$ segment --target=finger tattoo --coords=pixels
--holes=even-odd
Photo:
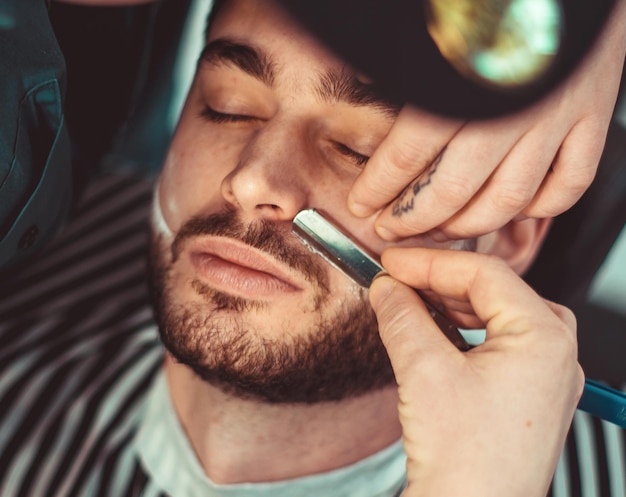
[[[427,171],[424,173],[411,184],[406,187],[397,200],[392,210],[392,215],[398,217],[399,217],[406,213],[413,210],[415,197],[427,186],[431,183],[431,179],[436,172],[439,164],[442,159],[447,147],[444,147],[429,167]]]

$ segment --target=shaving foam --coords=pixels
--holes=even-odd
[[[152,224],[155,232],[167,238],[173,237],[173,233],[169,226],[165,220],[161,207],[159,195],[159,183],[157,182],[154,189],[153,199],[152,206]]]

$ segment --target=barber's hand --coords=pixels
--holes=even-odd
[[[389,355],[399,388],[399,411],[406,454],[409,486],[404,496],[435,497],[524,497],[545,496],[584,384],[583,372],[578,364],[574,316],[566,308],[543,300],[504,263],[496,258],[475,253],[424,249],[391,248],[383,253],[382,264],[397,280],[387,276],[376,278],[370,289],[370,299],[378,319],[381,337]],[[438,294],[448,309],[468,327],[484,323],[488,334],[485,343],[463,353],[456,349],[436,326],[417,294],[398,279],[413,287]]]
[[[375,152],[351,190],[348,204],[354,215],[365,217],[383,209],[376,222],[379,236],[392,240],[432,230],[437,240],[472,237],[498,229],[512,219],[552,217],[570,208],[589,186],[596,172],[618,91],[626,46],[626,2],[620,1],[595,47],[569,80],[538,104],[517,114],[493,120],[464,122],[443,119],[405,105],[388,135]]]

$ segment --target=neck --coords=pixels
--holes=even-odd
[[[393,386],[353,399],[309,405],[299,404],[268,404],[258,401],[238,398],[227,394],[199,379],[191,370],[168,357],[164,368],[174,408],[194,450],[208,477],[217,484],[278,481],[333,470],[356,462],[388,446],[400,438],[401,432],[397,410],[397,388]]]

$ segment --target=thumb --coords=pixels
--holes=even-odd
[[[431,359],[451,349],[458,352],[433,321],[423,302],[414,290],[386,274],[375,279],[370,288],[369,293],[370,302],[377,317],[380,336],[384,344],[397,377],[406,369],[424,357]]]

